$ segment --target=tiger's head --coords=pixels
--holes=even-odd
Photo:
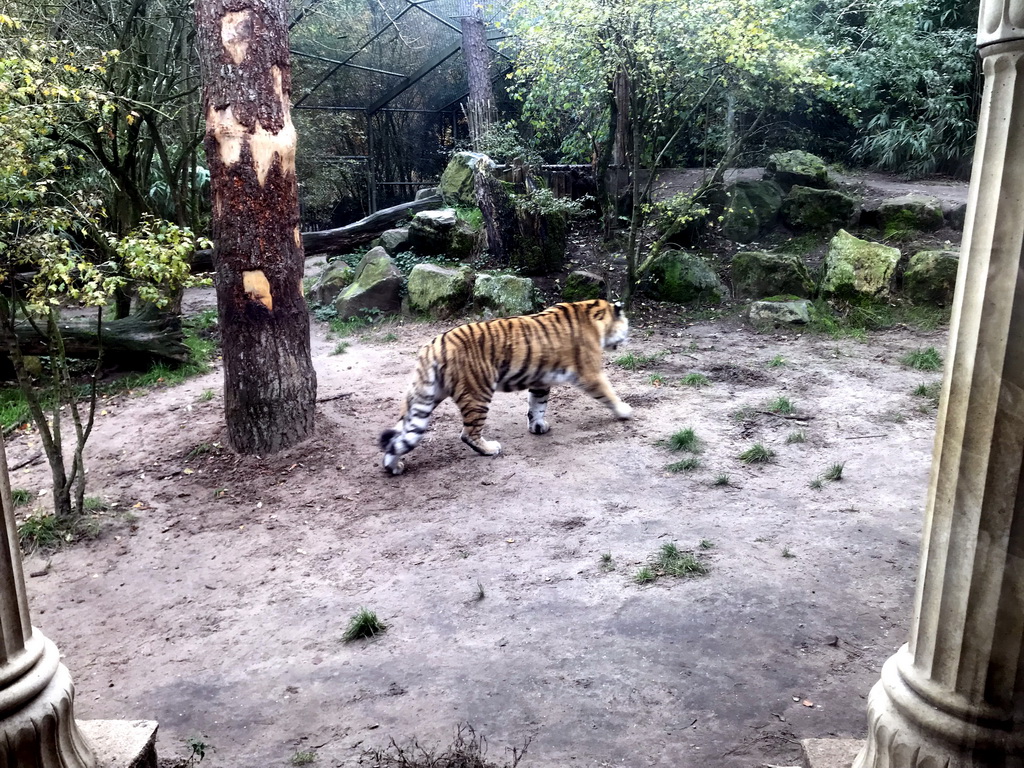
[[[628,339],[629,323],[621,302],[602,302],[603,306],[595,315],[603,326],[602,333],[602,348],[614,350]]]

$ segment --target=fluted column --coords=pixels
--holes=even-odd
[[[1024,246],[1024,0],[982,0],[977,45],[982,56],[985,83],[937,429],[924,529],[921,561],[910,640],[886,664],[868,699],[868,741],[855,763],[856,768],[1024,766],[1024,482],[1024,276],[1021,259]]]
[[[0,439],[0,503],[4,520],[0,528],[0,768],[91,768],[95,762],[90,749],[79,731],[73,716],[73,686],[67,669],[61,664],[57,647],[31,626],[4,447]]]

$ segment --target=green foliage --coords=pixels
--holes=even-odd
[[[691,372],[683,377],[682,382],[685,386],[700,388],[709,385],[711,382],[710,378],[703,374],[695,372]]]
[[[738,458],[743,462],[748,464],[763,463],[771,462],[775,456],[775,452],[760,443],[755,443],[754,445],[739,454]]]
[[[28,516],[18,527],[18,533],[21,546],[24,551],[45,550],[54,550],[78,540],[94,538],[98,531],[98,527],[95,521],[83,517],[65,518],[49,513],[35,513]]]
[[[730,475],[727,473],[719,473],[715,478],[713,482],[714,486],[729,486],[732,484]]]
[[[665,470],[670,473],[675,474],[682,472],[690,471],[699,468],[701,465],[701,460],[695,457],[688,457],[688,458],[666,465]]]
[[[789,434],[786,439],[786,443],[789,444],[804,443],[807,439],[806,432],[803,430],[798,430]]]
[[[912,392],[915,396],[924,398],[929,401],[931,407],[938,407],[941,390],[941,382],[936,382],[929,384],[922,383]]]
[[[662,361],[667,353],[644,354],[632,352],[614,359],[615,364],[627,370],[634,371],[656,364]]]
[[[379,619],[375,613],[364,608],[358,611],[350,620],[349,624],[343,636],[344,642],[350,642],[363,638],[370,638],[386,631],[388,627]]]
[[[702,447],[700,438],[696,434],[694,428],[686,428],[673,434],[666,440],[659,441],[658,444],[677,452],[684,451],[695,453],[699,453]]]
[[[787,363],[786,359],[780,354],[779,355],[775,355],[772,359],[768,361],[767,366],[773,368],[781,367],[786,365]]]
[[[943,362],[941,355],[933,346],[928,348],[912,351],[908,353],[901,358],[901,363],[914,369],[925,371],[935,371],[942,368]]]
[[[639,568],[634,576],[634,581],[640,585],[652,582],[656,580],[657,576],[651,568],[647,566],[643,566]]]
[[[836,463],[829,466],[823,475],[824,480],[835,482],[841,480],[843,476],[844,463]]]
[[[768,404],[767,408],[770,412],[782,415],[792,414],[794,411],[794,407],[791,401],[786,396],[780,396]]]
[[[15,508],[27,505],[32,500],[32,493],[26,489],[19,489],[12,489],[12,501]]]

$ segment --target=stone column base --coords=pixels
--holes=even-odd
[[[802,764],[803,768],[851,768],[857,755],[865,745],[866,741],[855,739],[806,739],[801,741],[803,756]]]

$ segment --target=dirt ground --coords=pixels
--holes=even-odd
[[[317,323],[314,350],[321,402],[316,437],[283,455],[267,459],[237,457],[224,450],[219,370],[176,387],[105,401],[89,450],[90,492],[115,504],[98,539],[27,561],[28,583],[34,621],[60,648],[76,682],[79,718],[156,718],[162,758],[183,756],[185,738],[200,737],[215,748],[204,764],[228,767],[288,765],[297,751],[315,750],[318,766],[356,765],[367,749],[416,738],[431,746],[448,743],[458,723],[470,723],[490,740],[492,756],[532,738],[525,766],[752,766],[796,763],[799,738],[865,734],[865,695],[907,633],[935,414],[911,390],[940,377],[904,368],[898,361],[907,350],[944,345],[944,332],[894,331],[872,335],[867,343],[809,335],[758,334],[734,321],[676,323],[635,322],[628,352],[667,354],[650,368],[631,373],[609,363],[609,376],[636,416],[624,424],[572,388],[553,391],[548,436],[527,434],[524,395],[497,395],[486,432],[503,443],[504,456],[480,458],[459,441],[456,409],[447,402],[401,478],[384,476],[374,440],[394,420],[417,347],[441,328],[421,323],[388,325],[356,338],[341,356]],[[707,576],[637,585],[632,576],[667,541],[699,553],[710,568]],[[693,427],[705,443],[701,469],[671,475],[664,466],[680,457],[656,443],[682,427]],[[342,642],[349,618],[362,606],[378,612],[389,630],[371,641]],[[43,492],[48,474],[39,463],[16,471],[13,486]],[[750,467],[736,457],[757,440],[778,453],[774,463]],[[38,449],[32,435],[20,435],[7,445],[12,464]],[[797,420],[759,412],[782,394],[795,403]],[[814,491],[808,484],[834,462],[845,462],[843,478]],[[680,386],[681,377],[696,370],[712,378],[705,389]],[[806,443],[786,443],[797,429],[806,432]],[[719,473],[729,473],[732,486],[713,485]]]

